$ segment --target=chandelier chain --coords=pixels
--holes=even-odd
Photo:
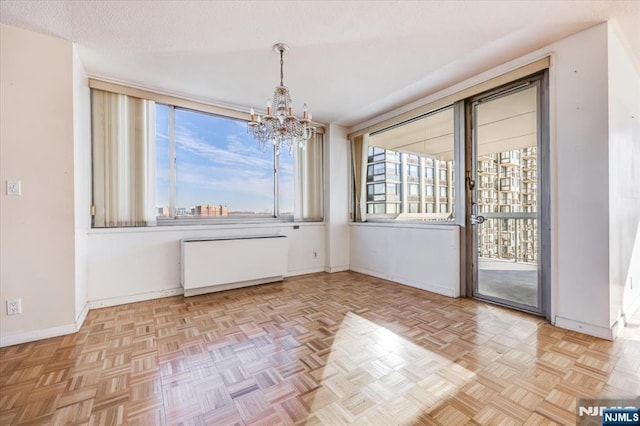
[[[281,48],[280,50],[280,86],[284,86],[283,81],[283,65],[284,63],[283,58],[283,54],[284,52]]]

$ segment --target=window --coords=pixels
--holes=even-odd
[[[174,117],[175,141],[175,194],[166,194],[167,199],[175,198],[175,218],[230,217],[274,217],[274,154],[272,150],[262,153],[257,144],[246,131],[246,122],[238,120],[175,107]],[[282,195],[282,188],[291,184],[292,171],[290,167],[288,173],[279,176],[279,188]],[[288,153],[281,153],[280,170],[290,165],[286,157]],[[167,153],[156,150],[157,155],[163,159],[167,157]],[[170,208],[171,202],[159,205],[158,209]],[[293,191],[288,188],[284,192],[291,195]],[[276,214],[281,215],[285,213],[282,209]],[[292,208],[288,208],[288,215],[292,214]]]
[[[286,151],[275,157],[273,149],[262,152],[257,142],[246,132],[246,120],[159,103],[92,89],[93,150],[94,154],[94,202],[97,211],[93,227],[146,226],[158,224],[197,223],[234,219],[241,220],[278,217],[287,219],[322,220],[322,135],[318,135],[307,142],[306,149],[298,149],[291,155]],[[382,163],[382,185],[384,187],[384,163]],[[123,100],[131,105],[123,109]],[[128,112],[131,118],[122,117]]]
[[[396,180],[397,182],[400,178],[400,165],[395,163],[388,163],[386,166],[387,179],[392,180]]]
[[[383,163],[385,168],[384,182],[394,185],[395,189],[387,187],[385,199],[372,199],[368,196],[367,201],[372,204],[367,210],[369,219],[379,218],[384,219],[419,220],[454,220],[454,195],[448,188],[453,188],[454,164],[454,135],[453,107],[448,107],[387,129],[372,133],[369,137],[368,166],[367,182],[373,182],[374,178],[379,179],[383,176],[369,172]],[[410,218],[397,215],[401,212],[414,213]],[[379,206],[383,200],[387,204],[385,208]]]
[[[434,175],[434,171],[433,167],[426,167],[425,170],[426,174],[426,178],[428,182],[433,182]],[[433,160],[429,159],[431,164],[433,163]]]

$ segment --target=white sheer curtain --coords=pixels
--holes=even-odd
[[[317,134],[308,141],[307,141],[305,149],[297,148],[295,166],[296,179],[294,179],[295,187],[294,218],[297,220],[318,221],[323,219],[323,134]]]
[[[367,164],[368,146],[368,134],[357,136],[351,140],[353,166],[352,166],[354,182],[355,210],[355,222],[362,222],[366,221],[367,196],[366,191]]]
[[[93,185],[94,227],[118,227],[155,225],[156,218],[155,203],[155,102],[119,94],[92,89]]]

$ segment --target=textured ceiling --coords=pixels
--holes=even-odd
[[[630,52],[634,52],[636,64],[640,64],[640,1],[369,1],[48,1],[0,0],[0,22],[74,41],[88,73],[230,106],[263,108],[279,78],[279,61],[271,46],[278,41],[288,43],[292,49],[285,56],[285,85],[289,86],[297,111],[306,101],[314,115],[314,120],[350,126],[422,97],[603,21],[613,20]]]

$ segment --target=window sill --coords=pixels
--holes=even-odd
[[[87,234],[103,234],[146,233],[184,231],[220,230],[237,229],[283,228],[292,227],[326,226],[324,221],[315,222],[293,221],[287,221],[279,219],[268,220],[251,222],[241,221],[231,223],[227,222],[190,224],[179,223],[166,226],[162,225],[144,227],[92,228],[87,230]]]
[[[449,230],[459,227],[458,223],[452,222],[426,222],[400,221],[379,219],[376,219],[365,222],[350,222],[349,226],[376,227],[403,228]]]

